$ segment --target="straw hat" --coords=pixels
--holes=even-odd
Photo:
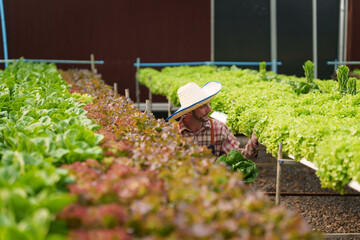
[[[189,112],[207,103],[220,91],[221,87],[221,83],[217,81],[208,81],[204,86],[200,88],[197,84],[191,82],[183,86],[178,89],[177,94],[179,98],[181,106],[177,111],[167,118],[167,120],[176,119]]]

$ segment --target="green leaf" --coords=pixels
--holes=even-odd
[[[49,232],[46,238],[46,240],[65,240],[69,239],[67,237],[69,231],[66,222],[62,220],[56,220],[58,219],[51,221],[49,229]]]
[[[46,236],[48,232],[52,216],[48,210],[44,208],[40,208],[37,210],[24,221],[22,223],[23,226],[26,230],[28,232],[33,236],[34,236],[34,239],[45,239]]]
[[[70,152],[70,150],[62,148],[59,148],[55,150],[50,152],[50,156],[52,156],[56,162],[63,158],[64,156]]]
[[[0,239],[6,239],[13,240],[11,239],[22,240],[34,240],[30,235],[29,233],[20,231],[19,229],[13,226],[9,226],[11,227],[0,228]]]
[[[11,165],[9,166],[4,166],[0,167],[0,179],[4,180],[2,182],[3,182],[0,186],[5,184],[3,183],[5,182],[10,185],[11,184],[13,184],[20,176],[20,172],[17,167]],[[1,183],[1,180],[0,182]]]
[[[217,162],[225,162],[226,156],[227,155],[222,155],[218,157],[216,161]]]
[[[47,208],[50,212],[54,214],[57,213],[63,209],[63,208],[76,200],[76,196],[72,196],[66,193],[58,193],[56,194],[52,194],[43,199],[39,206]]]
[[[8,166],[11,165],[21,173],[23,173],[25,169],[25,165],[24,156],[23,154],[16,151],[4,151],[3,154],[2,160],[4,164]]]
[[[241,152],[235,149],[232,149],[228,154],[225,160],[225,161],[228,166],[232,166],[233,164],[237,164],[236,163],[245,159],[242,155]]]

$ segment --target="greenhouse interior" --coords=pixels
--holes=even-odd
[[[0,240],[77,240],[238,239],[243,240],[360,239],[360,0],[171,0],[118,0],[98,1],[94,0],[58,1],[0,0],[1,30],[0,57]]]

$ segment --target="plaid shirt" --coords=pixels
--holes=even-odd
[[[214,131],[214,138],[215,156],[220,156],[224,154],[228,154],[232,149],[240,150],[244,157],[251,160],[255,160],[257,158],[258,150],[258,143],[253,143],[250,138],[244,148],[240,148],[240,143],[239,141],[225,124],[215,119],[212,119],[213,123]],[[196,133],[195,133],[186,127],[183,121],[184,117],[182,117],[179,122],[179,132],[185,137],[191,137],[195,143],[201,146],[207,146],[211,145],[211,125],[210,121],[204,122],[201,129]]]

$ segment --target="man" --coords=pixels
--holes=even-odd
[[[221,83],[216,81],[210,81],[200,88],[196,83],[189,83],[179,88],[177,92],[181,106],[177,111],[167,118],[167,120],[181,118],[179,122],[179,132],[185,137],[192,137],[195,143],[201,146],[206,146],[212,150],[213,154],[217,157],[228,153],[233,149],[239,150],[248,160],[255,160],[257,157],[259,144],[257,138],[253,133],[244,148],[240,148],[240,143],[238,140],[225,124],[215,119],[212,119],[208,116],[211,111],[209,101],[221,90]]]

